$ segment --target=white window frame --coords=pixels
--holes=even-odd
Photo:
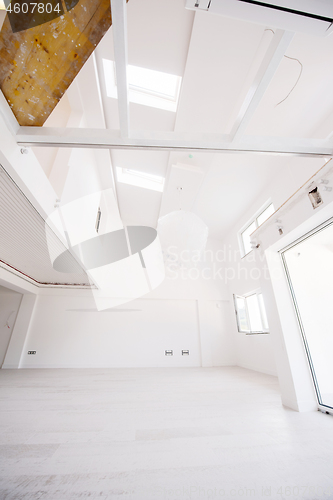
[[[259,289],[242,295],[238,294],[233,294],[235,314],[236,316],[237,329],[239,333],[245,333],[246,335],[269,334],[269,326],[266,330],[264,326],[265,322],[265,316],[267,320],[266,310],[263,312],[262,307],[258,297],[258,295],[262,295],[262,291]],[[252,296],[256,294],[262,324],[264,329],[262,330],[251,330],[250,318],[247,305],[247,298]],[[245,330],[240,328],[239,315],[236,299],[238,298],[244,299],[246,317],[248,326],[250,326],[250,329]]]
[[[269,199],[251,218],[238,232],[237,235],[242,258],[249,254],[253,249],[252,249],[247,252],[246,253],[243,238],[243,234],[249,226],[253,223],[255,223],[256,227],[255,231],[259,226],[257,219],[270,205],[273,205],[274,210],[274,206],[271,199]],[[270,217],[275,213],[273,211],[273,213]]]

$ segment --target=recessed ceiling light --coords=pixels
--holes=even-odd
[[[162,177],[126,168],[116,167],[117,177],[118,182],[156,191],[163,192],[164,184],[164,178]]]
[[[177,108],[182,77],[141,67],[127,65],[127,73],[129,89],[129,101],[135,103],[166,110],[176,112]],[[103,59],[103,63],[106,87],[108,97],[117,98],[117,87],[114,61]]]

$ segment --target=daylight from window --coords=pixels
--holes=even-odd
[[[118,182],[128,184],[134,186],[152,190],[160,192],[163,192],[164,184],[164,178],[162,177],[126,168],[116,167],[117,177]]]
[[[242,250],[244,256],[248,254],[252,249],[251,242],[251,234],[261,225],[273,214],[275,210],[273,204],[271,203],[257,216],[247,225],[246,229],[241,232]]]
[[[177,108],[182,77],[162,72],[136,66],[127,65],[127,73],[129,89],[129,101],[134,103],[166,110],[176,112]],[[106,87],[108,97],[117,98],[117,87],[115,65],[112,60],[103,59],[103,63]]]
[[[235,309],[237,321],[238,331],[249,334],[260,333],[268,333],[268,326],[267,317],[262,294],[261,292],[255,292],[245,296],[234,295],[234,299]]]

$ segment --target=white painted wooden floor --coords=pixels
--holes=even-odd
[[[317,412],[302,414],[281,407],[277,378],[234,367],[228,368],[142,369],[0,370],[1,419],[0,424],[0,500],[43,499],[47,500],[90,499],[155,500],[211,500],[239,498],[302,499],[315,500],[333,498],[333,417]]]

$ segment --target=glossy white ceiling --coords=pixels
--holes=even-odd
[[[153,131],[183,133],[196,132],[204,140],[206,134],[230,134],[246,97],[254,86],[260,68],[277,33],[274,26],[264,26],[206,13],[187,10],[182,0],[130,0],[127,5],[128,63],[134,65],[182,76],[183,80],[177,113],[130,103],[129,108],[130,131],[134,133]],[[159,215],[180,207],[178,185],[182,184],[184,202],[187,208],[198,214],[209,227],[210,236],[222,239],[244,213],[254,204],[256,199],[278,175],[287,177],[294,167],[299,167],[299,158],[249,153],[206,153],[124,150],[117,149],[101,154],[94,150],[95,157],[110,171],[118,166],[167,177],[164,194],[115,182],[120,211],[124,224],[156,226]],[[274,137],[284,139],[326,139],[333,131],[333,66],[331,62],[333,51],[333,35],[323,38],[296,33],[273,71],[266,91],[259,96],[245,132],[246,136]],[[46,125],[54,126],[57,121],[68,126],[119,129],[118,100],[106,96],[102,59],[115,59],[112,26],[57,108]],[[46,174],[50,175],[57,150],[51,148],[46,154],[40,149],[37,154]],[[318,168],[318,159],[307,158],[306,166],[309,172]]]

